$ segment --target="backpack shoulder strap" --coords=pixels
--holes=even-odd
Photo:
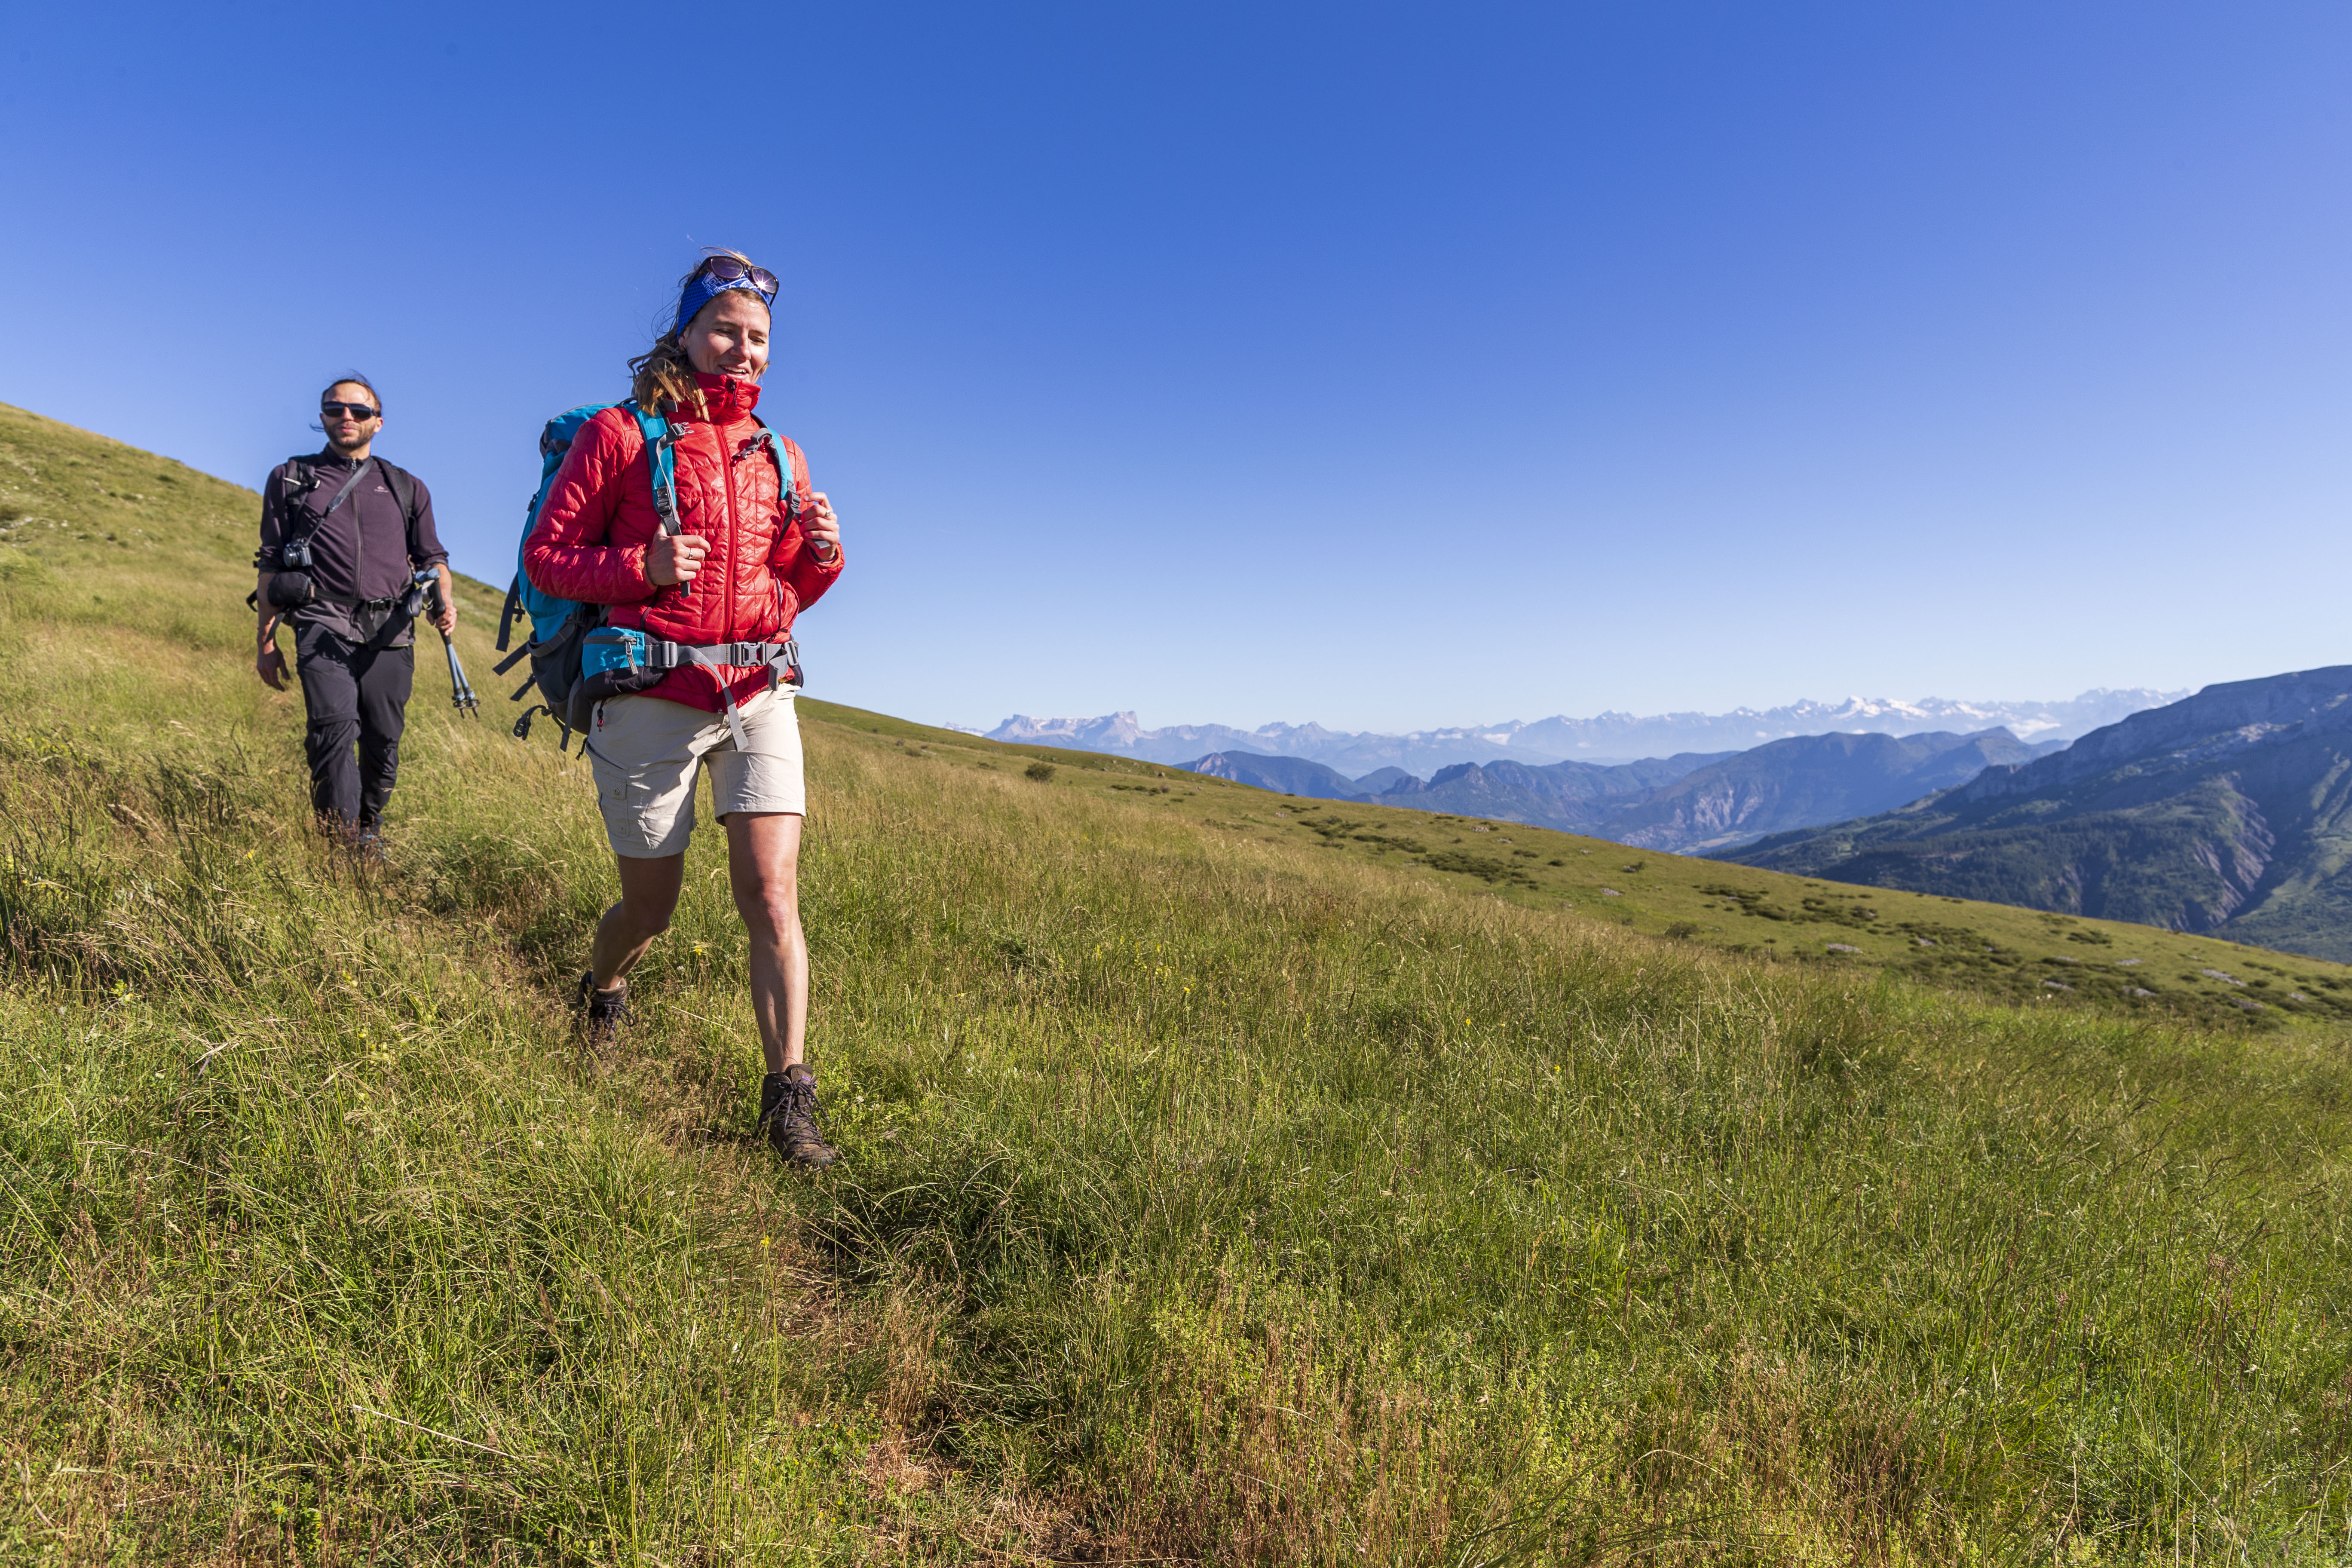
[[[672,449],[677,437],[665,416],[656,411],[648,411],[633,399],[626,404],[637,422],[645,445],[656,511],[664,535],[674,536],[680,531],[676,496],[675,464]]]
[[[378,458],[377,462],[383,471],[389,487],[403,512],[407,527],[413,530],[418,519],[417,481],[407,471]]]
[[[324,518],[304,504],[323,480],[306,454],[289,458],[279,468],[280,537],[278,546],[279,561],[283,562],[287,549],[296,542],[309,539],[321,526]]]
[[[522,579],[519,572],[510,587],[502,606],[495,649],[502,653],[508,651],[512,628],[517,618],[525,615],[521,597]],[[502,664],[497,667],[498,673],[503,674],[509,666]]]
[[[793,461],[787,439],[754,416],[755,422],[761,425],[760,443],[767,447],[779,471],[780,489],[788,523],[797,518],[802,509]]]
[[[319,476],[306,454],[290,458],[278,467],[279,496],[282,506],[289,508],[303,500],[319,484]]]

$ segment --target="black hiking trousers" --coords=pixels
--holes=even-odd
[[[376,649],[357,645],[325,626],[314,623],[296,627],[298,667],[308,718],[306,746],[315,811],[349,827],[372,832],[380,821],[396,780],[399,743],[414,679],[414,646]]]

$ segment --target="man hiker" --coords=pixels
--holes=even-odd
[[[373,455],[371,444],[383,428],[382,401],[365,377],[353,375],[333,383],[321,395],[320,422],[328,445],[315,455],[289,459],[272,470],[265,486],[258,552],[257,673],[272,689],[285,689],[286,665],[275,634],[281,617],[292,626],[307,715],[306,751],[319,825],[361,850],[373,850],[396,774],[399,742],[414,677],[414,620],[422,601],[411,595],[429,569],[433,588],[432,623],[446,636],[455,627],[456,611],[446,552],[437,540],[428,490],[415,477]]]

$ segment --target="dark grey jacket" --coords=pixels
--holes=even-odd
[[[415,572],[446,562],[447,553],[437,539],[429,491],[414,476],[415,515],[413,526],[388,480],[382,459],[369,458],[372,469],[310,535],[316,600],[286,614],[296,626],[319,622],[352,641],[365,641],[381,625],[389,605],[405,594]],[[265,484],[257,569],[279,570],[278,550],[289,532],[310,527],[308,520],[289,517],[289,470],[297,460],[316,471],[320,481],[298,505],[313,518],[323,511],[353,472],[352,464],[331,449],[274,468]],[[402,646],[413,639],[413,629],[405,626],[387,646]]]

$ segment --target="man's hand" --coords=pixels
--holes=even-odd
[[[691,533],[658,538],[648,548],[646,559],[646,574],[650,582],[661,586],[691,582],[698,574],[709,547],[705,539]]]
[[[453,633],[457,619],[457,608],[454,597],[454,587],[449,570],[445,563],[436,566],[437,604],[428,619],[446,638]]]
[[[257,652],[256,669],[260,679],[273,689],[284,691],[287,671],[283,654],[276,640],[273,628],[259,646]]]
[[[812,494],[812,509],[803,514],[802,523],[813,552],[820,562],[831,562],[838,553],[840,547],[840,524],[824,491]]]

